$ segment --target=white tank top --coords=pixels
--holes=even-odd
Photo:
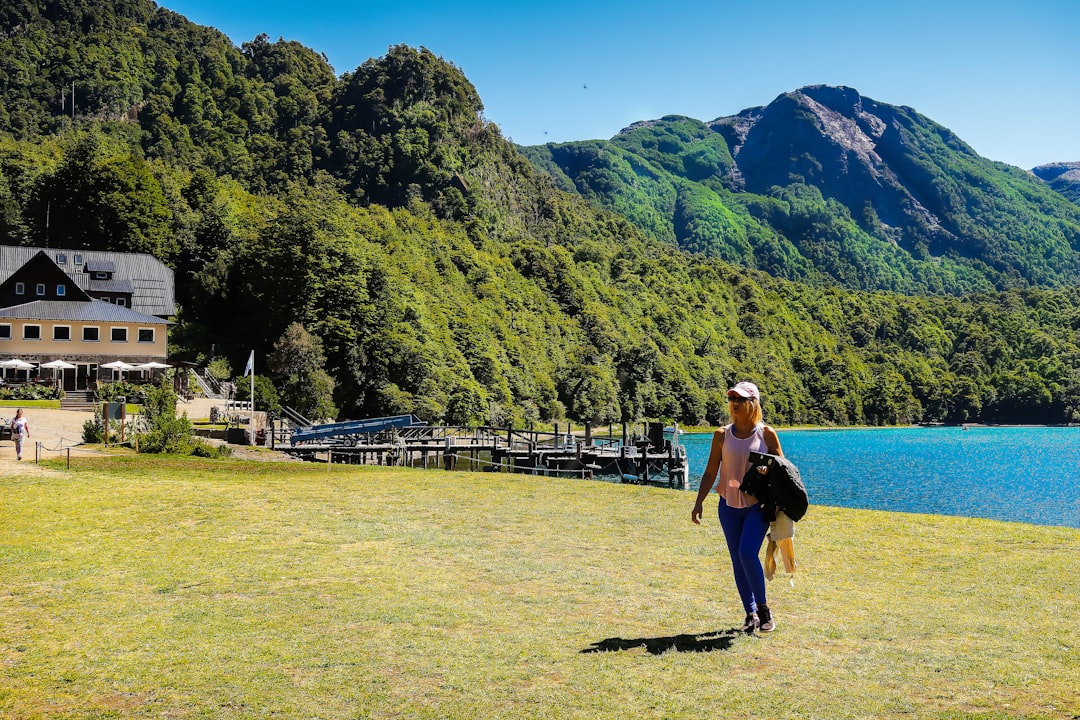
[[[759,423],[748,438],[739,438],[735,436],[732,425],[726,426],[720,471],[720,480],[718,491],[730,508],[745,508],[758,503],[755,498],[738,489],[749,466],[749,452],[769,453],[763,434],[764,423]]]

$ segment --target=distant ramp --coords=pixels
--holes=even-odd
[[[377,434],[388,430],[427,424],[416,416],[410,414],[318,425],[296,429],[292,434],[290,442],[294,445],[319,441],[342,440],[350,437]]]

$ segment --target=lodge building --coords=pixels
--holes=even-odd
[[[114,373],[101,367],[120,360],[132,366],[148,363],[166,363],[169,318],[176,314],[173,271],[149,254],[10,246],[0,246],[0,363],[17,358],[31,366],[15,376],[27,380],[39,377],[41,366],[59,359],[76,367],[51,377],[61,378],[66,390],[84,389],[100,378],[109,380]]]

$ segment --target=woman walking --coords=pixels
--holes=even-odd
[[[756,628],[763,632],[771,632],[777,626],[767,603],[765,578],[759,552],[769,527],[761,507],[756,499],[740,490],[741,480],[750,466],[749,452],[759,452],[782,456],[782,451],[776,431],[764,423],[759,390],[755,384],[743,381],[728,390],[729,413],[732,422],[714,433],[708,458],[692,513],[692,522],[700,524],[704,501],[719,480],[718,515],[731,558],[735,582],[746,614],[743,630],[751,634]]]
[[[23,408],[16,411],[16,415],[11,424],[12,438],[16,447],[17,460],[21,460],[23,444],[30,436],[28,421],[24,414]]]

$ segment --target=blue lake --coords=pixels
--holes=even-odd
[[[812,504],[864,509],[965,516],[1080,528],[1080,428],[1014,427],[973,427],[899,428],[843,430],[778,430],[785,455],[799,468]],[[679,440],[688,450],[691,488],[696,491],[705,466],[712,434],[683,434]]]

